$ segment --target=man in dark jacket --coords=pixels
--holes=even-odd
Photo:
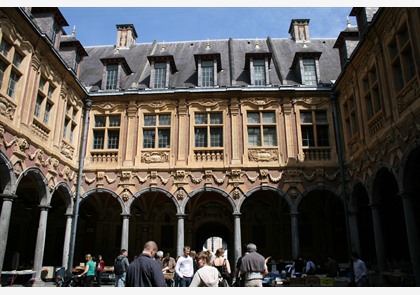
[[[126,287],[165,287],[165,280],[162,272],[162,268],[154,258],[158,249],[157,244],[153,241],[147,241],[142,252],[139,257],[130,264],[127,270]]]

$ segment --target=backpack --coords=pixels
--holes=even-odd
[[[125,267],[122,261],[124,258],[125,257],[121,255],[117,257],[114,264],[114,273],[117,275],[122,275],[125,271]]]

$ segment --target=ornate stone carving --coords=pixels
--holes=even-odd
[[[67,158],[72,159],[74,154],[74,148],[70,145],[64,142],[61,143],[60,152]]]
[[[167,152],[143,152],[141,156],[141,162],[150,164],[151,163],[163,163],[168,162],[169,158],[169,153]]]
[[[278,159],[278,153],[277,149],[253,149],[248,151],[248,157],[250,161],[260,162],[264,162],[277,161]]]
[[[0,115],[2,115],[6,117],[11,120],[13,120],[15,111],[16,110],[16,106],[10,102],[5,98],[0,95]]]

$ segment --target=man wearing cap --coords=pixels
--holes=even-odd
[[[262,279],[268,272],[267,266],[265,262],[265,258],[257,252],[257,248],[255,244],[251,243],[247,245],[247,252],[249,252],[247,255],[243,256],[240,268],[241,274],[245,275],[244,276],[244,287],[262,287]]]

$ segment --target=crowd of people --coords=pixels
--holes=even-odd
[[[221,248],[217,249],[215,255],[207,249],[197,253],[188,246],[183,246],[183,255],[173,258],[170,253],[159,251],[155,241],[147,241],[144,246],[141,254],[130,263],[127,258],[128,252],[123,248],[114,262],[115,287],[246,287],[263,287],[263,279],[269,272],[268,266],[271,256],[266,258],[257,252],[257,246],[250,242],[246,247],[246,252],[237,260],[234,270],[225,256],[225,249]],[[84,279],[84,286],[94,287],[94,281],[101,287],[101,276],[105,263],[100,254],[96,263],[90,254],[85,254],[86,266],[82,273],[76,276]],[[307,276],[316,274],[318,267],[309,256],[305,260],[301,257],[284,266],[284,270],[289,277]],[[355,251],[352,255],[353,267],[353,281],[355,286],[364,287],[369,286],[368,271],[365,263]],[[325,264],[328,277],[335,277],[339,275],[338,263],[334,258],[329,257]]]

